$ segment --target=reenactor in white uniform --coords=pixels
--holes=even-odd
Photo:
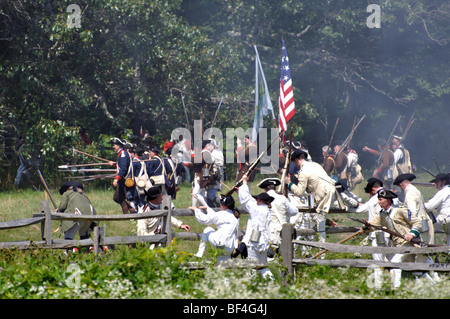
[[[421,221],[422,225],[420,233],[422,241],[430,244],[434,244],[434,228],[432,220],[426,211],[423,198],[421,192],[410,182],[416,178],[415,174],[401,174],[395,179],[393,184],[396,186],[399,186],[404,193],[404,204],[406,208],[410,210],[412,214],[419,218]]]
[[[371,222],[375,216],[379,214],[381,208],[378,203],[378,196],[377,192],[383,189],[383,181],[377,178],[372,177],[368,180],[364,190],[370,197],[369,200],[355,209],[349,209],[349,211],[357,213],[368,213],[368,221]],[[367,240],[370,242],[371,246],[376,247],[380,246],[385,247],[390,245],[390,235],[387,233],[380,230],[376,230],[369,233],[366,239],[365,239],[360,243],[364,245]],[[374,268],[374,284],[376,288],[381,288],[382,282],[382,276],[383,270],[379,268]],[[372,259],[378,261],[386,261],[385,255],[381,253],[372,253]]]
[[[201,258],[206,250],[207,243],[211,244],[214,249],[224,249],[226,254],[219,259],[226,260],[230,258],[233,251],[237,246],[238,240],[239,219],[235,213],[235,202],[232,196],[220,195],[220,211],[216,212],[211,208],[207,206],[205,200],[198,194],[198,199],[201,205],[200,208],[192,207],[190,208],[195,211],[195,216],[199,224],[208,225],[204,230],[201,236],[201,241],[199,245],[198,251],[194,256]],[[217,225],[217,230],[210,226],[209,225]]]
[[[434,228],[433,221],[428,214],[425,208],[423,198],[421,192],[410,182],[416,178],[416,176],[412,174],[400,174],[395,180],[393,184],[400,187],[404,194],[404,205],[413,215],[419,218],[422,226],[420,232],[421,240],[426,243],[431,244],[435,244],[434,233]],[[421,262],[432,263],[434,262],[432,258],[422,254],[423,255],[416,255],[416,262]],[[414,273],[417,275],[421,275],[428,279],[439,281],[439,278],[436,272],[430,272],[431,277],[425,273]]]
[[[437,210],[437,214],[436,218],[435,229],[445,231],[447,238],[447,245],[450,245],[450,179],[450,174],[440,173],[432,180],[430,182],[435,184],[435,188],[439,190],[431,199],[424,204],[425,208],[428,212],[432,212],[433,210]]]
[[[271,218],[270,205],[274,199],[273,197],[264,192],[256,196],[251,195],[247,182],[248,178],[245,173],[242,178],[243,184],[239,188],[238,193],[239,197],[239,201],[244,208],[249,212],[249,217],[245,233],[242,242],[246,244],[248,255],[248,259],[257,261],[261,263],[267,263],[268,252],[270,245],[270,228]],[[273,278],[273,275],[268,267],[267,268],[259,269],[258,271],[262,277],[268,279]]]
[[[297,208],[294,204],[290,202],[288,198],[276,192],[276,187],[280,185],[281,181],[276,178],[268,178],[261,181],[258,185],[258,187],[263,189],[269,195],[274,198],[273,202],[271,204],[271,213],[270,234],[271,234],[270,239],[271,248],[275,251],[278,249],[281,244],[281,232],[283,224],[289,223],[291,218],[299,213]]]

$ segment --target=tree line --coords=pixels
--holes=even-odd
[[[287,123],[295,138],[307,141],[314,156],[319,157],[321,146],[328,144],[335,122],[340,118],[334,139],[342,140],[347,137],[356,118],[366,115],[365,121],[352,140],[352,147],[360,151],[363,145],[375,146],[376,137],[387,137],[400,114],[404,116],[398,134],[402,133],[412,113],[417,115],[406,141],[414,161],[428,165],[433,158],[448,166],[449,158],[446,121],[449,117],[450,78],[449,74],[450,6],[445,0],[412,1],[388,0],[376,1],[380,8],[380,28],[369,27],[367,22],[371,14],[367,9],[367,2],[356,0],[335,1],[203,0],[81,0],[73,1],[80,9],[80,28],[69,24],[72,12],[67,10],[68,4],[56,0],[12,1],[1,0],[0,8],[0,121],[2,177],[12,176],[19,163],[17,158],[18,146],[22,141],[34,152],[44,157],[44,170],[55,173],[56,167],[73,157],[70,147],[76,145],[103,156],[111,155],[108,143],[110,137],[119,136],[129,140],[146,130],[160,146],[176,127],[192,128],[194,120],[202,118],[205,128],[212,124],[219,102],[224,99],[213,126],[222,129],[229,127],[252,127],[254,112],[254,44],[258,49],[277,116],[281,50],[281,39],[285,40],[290,61],[297,114]],[[92,144],[83,143],[79,134],[80,127],[84,129]],[[374,164],[372,159],[361,155],[368,165]],[[265,124],[271,128],[274,122],[268,117]]]

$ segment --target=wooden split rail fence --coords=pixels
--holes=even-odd
[[[282,263],[285,269],[285,274],[286,278],[293,278],[295,266],[300,264],[309,265],[327,265],[333,267],[343,267],[372,268],[377,267],[389,269],[395,268],[407,271],[427,271],[450,272],[450,263],[416,263],[410,262],[398,263],[394,263],[369,259],[334,259],[328,260],[324,259],[302,258],[295,258],[294,244],[319,248],[330,252],[334,252],[356,254],[372,254],[376,253],[389,254],[395,253],[425,255],[423,254],[450,253],[450,246],[428,247],[379,247],[350,245],[322,242],[297,240],[293,238],[293,224],[284,224],[282,230],[282,242],[280,250],[280,254],[282,258]],[[360,229],[356,228],[355,232]]]
[[[102,246],[143,243],[149,243],[166,245],[171,242],[174,237],[184,240],[200,240],[201,233],[172,232],[170,220],[171,216],[194,216],[193,212],[189,209],[172,209],[170,196],[165,196],[162,205],[166,209],[154,210],[147,213],[119,215],[81,215],[51,212],[49,202],[45,201],[41,202],[40,213],[34,214],[32,218],[23,219],[4,222],[0,222],[0,230],[17,228],[37,224],[41,224],[42,241],[24,241],[0,242],[0,249],[5,248],[31,249],[36,248],[59,249],[69,249],[75,247],[94,247],[94,252],[99,253]],[[304,245],[318,248],[332,252],[368,254],[377,253],[399,253],[430,254],[444,252],[449,252],[450,246],[424,248],[410,247],[382,247],[360,246],[297,240],[293,238],[293,224],[284,224],[282,231],[282,242],[280,250],[286,278],[292,278],[295,266],[300,264],[309,265],[319,264],[334,267],[349,267],[366,268],[371,267],[400,268],[406,271],[437,271],[446,272],[450,271],[450,264],[444,263],[391,263],[372,260],[354,259],[336,259],[330,260],[294,257],[294,245]],[[114,221],[145,219],[147,218],[163,218],[163,233],[149,236],[124,236],[106,237],[104,227],[94,227],[93,239],[74,240],[52,239],[51,220]],[[359,227],[331,227],[326,230],[326,234],[341,233],[353,233],[359,230]],[[313,235],[317,232],[313,229],[296,229],[297,235]],[[329,213],[347,213],[349,212],[332,207]],[[311,207],[298,210],[302,212],[312,212]],[[242,207],[238,207],[241,213],[247,213]]]
[[[171,216],[194,216],[194,213],[189,209],[172,209],[172,205],[170,196],[165,196],[162,205],[166,209],[154,210],[149,212],[137,214],[103,215],[82,215],[63,213],[51,212],[49,201],[44,201],[40,203],[40,212],[35,214],[30,218],[0,222],[0,230],[5,229],[11,229],[29,226],[36,224],[41,224],[41,240],[37,241],[24,241],[0,242],[0,249],[5,248],[30,249],[34,248],[57,249],[68,249],[76,247],[88,247],[93,246],[96,253],[100,252],[101,246],[143,243],[161,244],[165,245],[170,242],[175,237],[182,240],[201,240],[201,234],[190,232],[172,232],[170,221]],[[163,234],[144,236],[124,236],[106,237],[104,227],[94,227],[93,239],[74,240],[56,239],[52,238],[51,220],[77,220],[97,222],[100,221],[113,221],[134,220],[150,218],[160,218],[163,218]],[[356,231],[353,227],[342,227],[338,228],[328,228],[327,233],[347,232]],[[305,235],[314,234],[316,230],[310,229],[301,229],[300,232]],[[246,214],[247,212],[242,207],[238,207],[241,213]],[[301,210],[305,212],[312,209],[306,208]],[[340,212],[339,209],[334,212]]]

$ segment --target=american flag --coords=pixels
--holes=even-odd
[[[295,113],[295,106],[293,92],[292,82],[290,73],[289,60],[284,40],[282,40],[282,48],[281,71],[280,85],[279,106],[279,123],[280,131],[286,131],[287,127],[287,123],[292,117]]]

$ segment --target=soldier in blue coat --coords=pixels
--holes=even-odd
[[[124,214],[135,213],[135,209],[127,202],[127,195],[126,197],[127,188],[125,184],[126,179],[130,177],[132,178],[133,173],[132,166],[132,160],[130,155],[124,148],[126,141],[122,140],[118,138],[114,138],[110,140],[112,142],[114,151],[117,153],[117,163],[111,162],[110,163],[112,166],[116,165],[117,171],[112,184],[116,189],[113,199],[117,203],[121,206]]]

